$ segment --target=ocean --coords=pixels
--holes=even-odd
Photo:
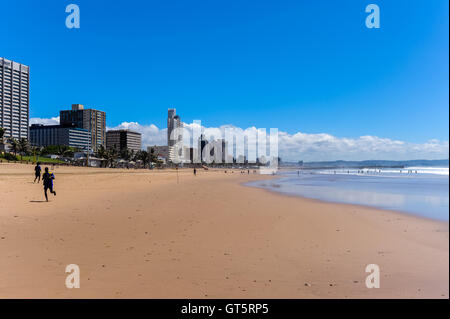
[[[346,168],[326,169],[308,169],[297,171],[278,171],[279,179],[248,183],[247,185],[262,188],[281,193],[332,202],[362,205],[408,213],[437,220],[449,221],[449,168],[443,167],[405,167],[407,168],[355,169]]]

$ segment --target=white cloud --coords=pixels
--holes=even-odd
[[[284,132],[279,132],[280,157],[292,160],[318,161],[339,160],[399,160],[422,159],[448,159],[449,155],[449,142],[445,141],[431,140],[425,143],[412,143],[386,138],[382,138],[374,136],[363,136],[356,138],[340,138],[327,134],[307,134],[299,132],[291,135]]]
[[[430,140],[424,143],[411,143],[392,139],[373,136],[363,136],[355,138],[336,137],[327,133],[317,134],[310,134],[299,132],[291,134],[279,130],[278,134],[279,148],[279,156],[285,161],[296,161],[300,160],[309,161],[354,160],[399,160],[422,159],[449,159],[449,141]],[[142,133],[143,148],[153,145],[167,145],[167,128],[161,129],[154,125],[142,125],[136,122],[124,122],[115,127],[108,127],[108,129],[130,129]],[[231,129],[235,135],[241,135],[258,130],[254,127],[244,129],[230,125],[226,125],[219,127],[203,127],[206,137],[212,136],[220,138],[226,128]],[[59,118],[50,119],[30,119],[30,123],[54,124]],[[198,124],[186,124],[186,128],[190,131]],[[269,129],[266,134],[269,135]]]
[[[36,124],[53,125],[58,125],[59,123],[59,115],[58,117],[46,118],[30,118],[30,125],[32,124]]]

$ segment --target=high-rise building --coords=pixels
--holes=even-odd
[[[178,142],[182,141],[182,132],[181,127],[182,129],[183,125],[179,116],[180,115],[176,115],[176,109],[168,109],[167,130],[167,135],[168,145],[169,147],[174,145]]]
[[[24,65],[4,58],[0,58],[0,127],[5,128],[5,137],[18,139],[23,138],[28,139],[29,135],[29,89],[30,73],[29,66]]]
[[[84,106],[80,104],[73,104],[71,110],[66,110],[60,111],[60,124],[63,126],[74,126],[80,128],[87,129],[91,134],[91,146],[93,151],[97,151],[100,145],[103,145],[106,149],[106,112],[100,111],[93,109],[84,109]]]
[[[169,150],[169,160],[172,162],[178,163],[182,161],[183,157],[183,146],[182,148],[183,140],[183,124],[180,118],[176,113],[176,109],[168,109],[167,130],[167,138]]]
[[[106,148],[110,150],[114,148],[117,152],[121,152],[127,150],[136,152],[141,150],[141,146],[142,142],[141,133],[129,130],[110,130],[106,132]]]
[[[203,162],[204,152],[205,146],[209,143],[208,141],[203,134],[201,134],[198,141],[198,146],[199,158],[200,162]]]
[[[30,144],[34,146],[43,146],[60,145],[64,145],[76,148],[83,151],[87,151],[89,147],[91,138],[90,132],[86,129],[76,127],[72,127],[57,125],[52,125],[32,124],[30,128]]]

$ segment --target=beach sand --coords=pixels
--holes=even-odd
[[[449,223],[434,221],[399,213],[352,205],[337,204],[281,195],[241,185],[247,181],[272,178],[267,176],[201,169],[195,178],[190,170],[180,170],[178,174],[173,170],[130,170],[64,167],[54,168],[56,197],[49,195],[50,202],[45,203],[42,184],[33,184],[33,165],[1,163],[0,171],[0,298],[431,298],[449,298]],[[76,264],[80,267],[81,289],[68,289],[65,285],[67,264]],[[365,268],[369,263],[380,266],[380,288],[367,289]]]

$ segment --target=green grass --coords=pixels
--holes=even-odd
[[[36,157],[39,162],[57,163],[66,163],[63,161],[58,159],[54,159],[46,157],[38,156],[40,157]],[[22,159],[24,161],[31,161],[31,162],[35,161],[35,157],[33,156],[23,156]],[[20,156],[18,156],[19,158],[20,160]]]
[[[39,162],[54,163],[56,164],[61,163],[65,163],[65,162],[58,159],[54,159],[46,157],[39,156],[38,159]],[[32,162],[36,161],[34,156],[28,156],[24,155],[23,157],[22,155],[22,161],[27,162],[27,161]],[[20,162],[21,157],[20,156],[20,155],[16,155]]]

